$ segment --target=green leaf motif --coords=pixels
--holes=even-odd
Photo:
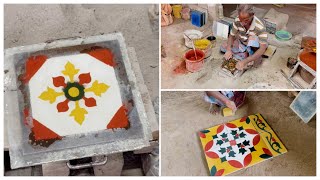
[[[236,154],[234,151],[230,151],[229,153],[229,157],[235,157],[235,153]]]
[[[211,131],[207,130],[201,130],[203,131],[199,131],[205,134]]]
[[[240,128],[239,126],[239,131],[243,130],[243,129],[242,125]]]
[[[267,154],[262,154],[258,157],[265,159],[266,159],[273,157]]]
[[[211,168],[210,175],[213,176],[216,174],[217,170],[216,166],[214,166]]]
[[[248,146],[250,145],[250,141],[246,140],[243,142],[243,145]]]
[[[249,124],[250,123],[250,119],[251,118],[247,117],[246,122],[246,124]]]
[[[240,148],[239,150],[239,154],[240,153],[243,155],[246,151],[246,149],[242,148]]]
[[[226,152],[226,148],[220,148],[219,152],[222,154],[224,154]]]
[[[220,157],[221,163],[227,161],[226,157],[222,157],[221,159]]]
[[[256,149],[254,147],[254,146],[248,149],[252,152],[256,151]]]
[[[247,135],[243,132],[241,132],[240,135],[241,138],[243,138]]]
[[[223,141],[222,140],[218,140],[217,143],[217,145],[222,145],[223,143]]]
[[[226,138],[227,136],[226,132],[225,134],[224,132],[221,136],[222,138]]]
[[[231,133],[232,135],[236,135],[237,134],[237,130],[232,130]]]

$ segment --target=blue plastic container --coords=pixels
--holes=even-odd
[[[204,12],[196,11],[198,10],[193,10],[191,13],[191,21],[192,25],[194,25],[198,27],[202,27],[205,23],[205,14]]]

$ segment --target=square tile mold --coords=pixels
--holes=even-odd
[[[131,66],[124,40],[121,32],[107,35],[95,36],[84,38],[75,38],[60,40],[27,46],[5,49],[5,69],[8,70],[5,77],[5,121],[7,122],[8,138],[10,148],[11,168],[16,168],[36,165],[49,162],[66,160],[99,155],[106,155],[115,153],[140,149],[149,145],[151,134],[149,125],[140,92],[137,85],[137,81]]]

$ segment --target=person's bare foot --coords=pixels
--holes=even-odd
[[[217,115],[220,111],[221,108],[219,108],[221,107],[215,104],[210,104],[209,112],[214,115]]]

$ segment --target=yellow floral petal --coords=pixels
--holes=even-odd
[[[97,79],[96,81],[94,81],[91,87],[84,90],[86,92],[92,92],[97,96],[101,96],[101,94],[107,91],[110,86],[107,85],[103,83],[98,83]]]
[[[74,111],[73,109],[70,115],[70,116],[74,116],[74,120],[79,124],[82,125],[82,124],[85,119],[85,114],[89,114],[88,113],[85,109],[80,107],[79,105],[79,101],[76,101],[75,104],[76,105]]]
[[[65,66],[65,70],[61,72],[65,75],[68,76],[69,76],[70,81],[73,82],[74,80],[74,75],[76,75],[79,71],[79,69],[75,69],[75,66],[71,63],[68,61],[68,62]]]
[[[53,89],[49,87],[47,87],[47,90],[43,92],[42,93],[39,97],[41,99],[45,101],[49,101],[51,104],[55,102],[57,97],[62,95],[65,93],[61,92],[57,92]]]

